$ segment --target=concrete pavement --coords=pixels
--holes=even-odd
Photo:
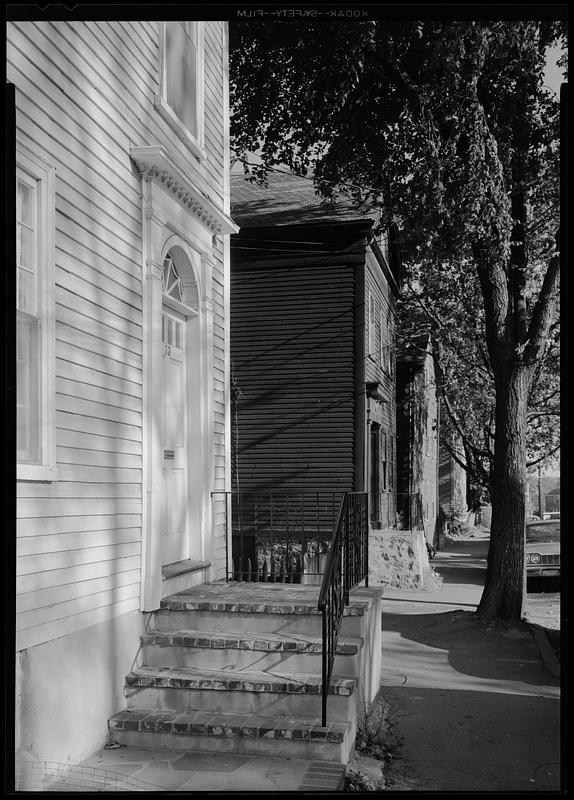
[[[518,628],[493,627],[485,630],[477,628],[474,613],[482,593],[488,541],[484,534],[477,538],[451,542],[430,563],[445,580],[440,588],[421,590],[386,589],[383,599],[383,698],[391,707],[389,722],[395,747],[393,764],[386,776],[386,789],[395,790],[462,792],[558,791],[560,787],[560,683],[545,660],[553,655],[541,652],[531,628],[527,624]]]

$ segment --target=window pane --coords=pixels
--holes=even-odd
[[[39,386],[38,335],[38,327],[37,320],[25,318],[19,315],[17,327],[17,439],[18,461],[22,463],[40,463]]]
[[[18,209],[17,220],[32,229],[36,227],[35,211],[36,199],[36,195],[35,186],[24,183],[22,180],[18,180]]]
[[[19,224],[17,228],[17,261],[19,265],[35,272],[36,258],[36,235],[35,231]]]
[[[197,136],[196,98],[196,68],[197,48],[191,40],[180,23],[166,23],[166,54],[165,58],[166,80],[166,99],[171,108],[192,135]]]
[[[33,273],[23,269],[18,269],[17,274],[17,309],[32,314],[36,314],[36,278]]]

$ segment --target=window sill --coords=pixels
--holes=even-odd
[[[29,465],[23,464],[17,464],[17,481],[24,481],[49,482],[56,482],[58,479],[58,471],[56,466]]]
[[[205,161],[207,158],[207,154],[204,148],[185,126],[180,121],[171,108],[161,96],[155,94],[154,99],[154,106],[162,118],[188,147],[196,158],[200,161]]]

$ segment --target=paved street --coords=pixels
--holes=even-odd
[[[559,579],[545,578],[528,581],[527,594],[526,616],[529,622],[551,630],[560,631],[560,586]]]

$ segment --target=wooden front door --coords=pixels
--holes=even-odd
[[[186,320],[176,313],[164,307],[162,318],[162,477],[163,490],[162,527],[162,565],[189,558],[189,504],[187,436],[187,388],[185,350]]]

